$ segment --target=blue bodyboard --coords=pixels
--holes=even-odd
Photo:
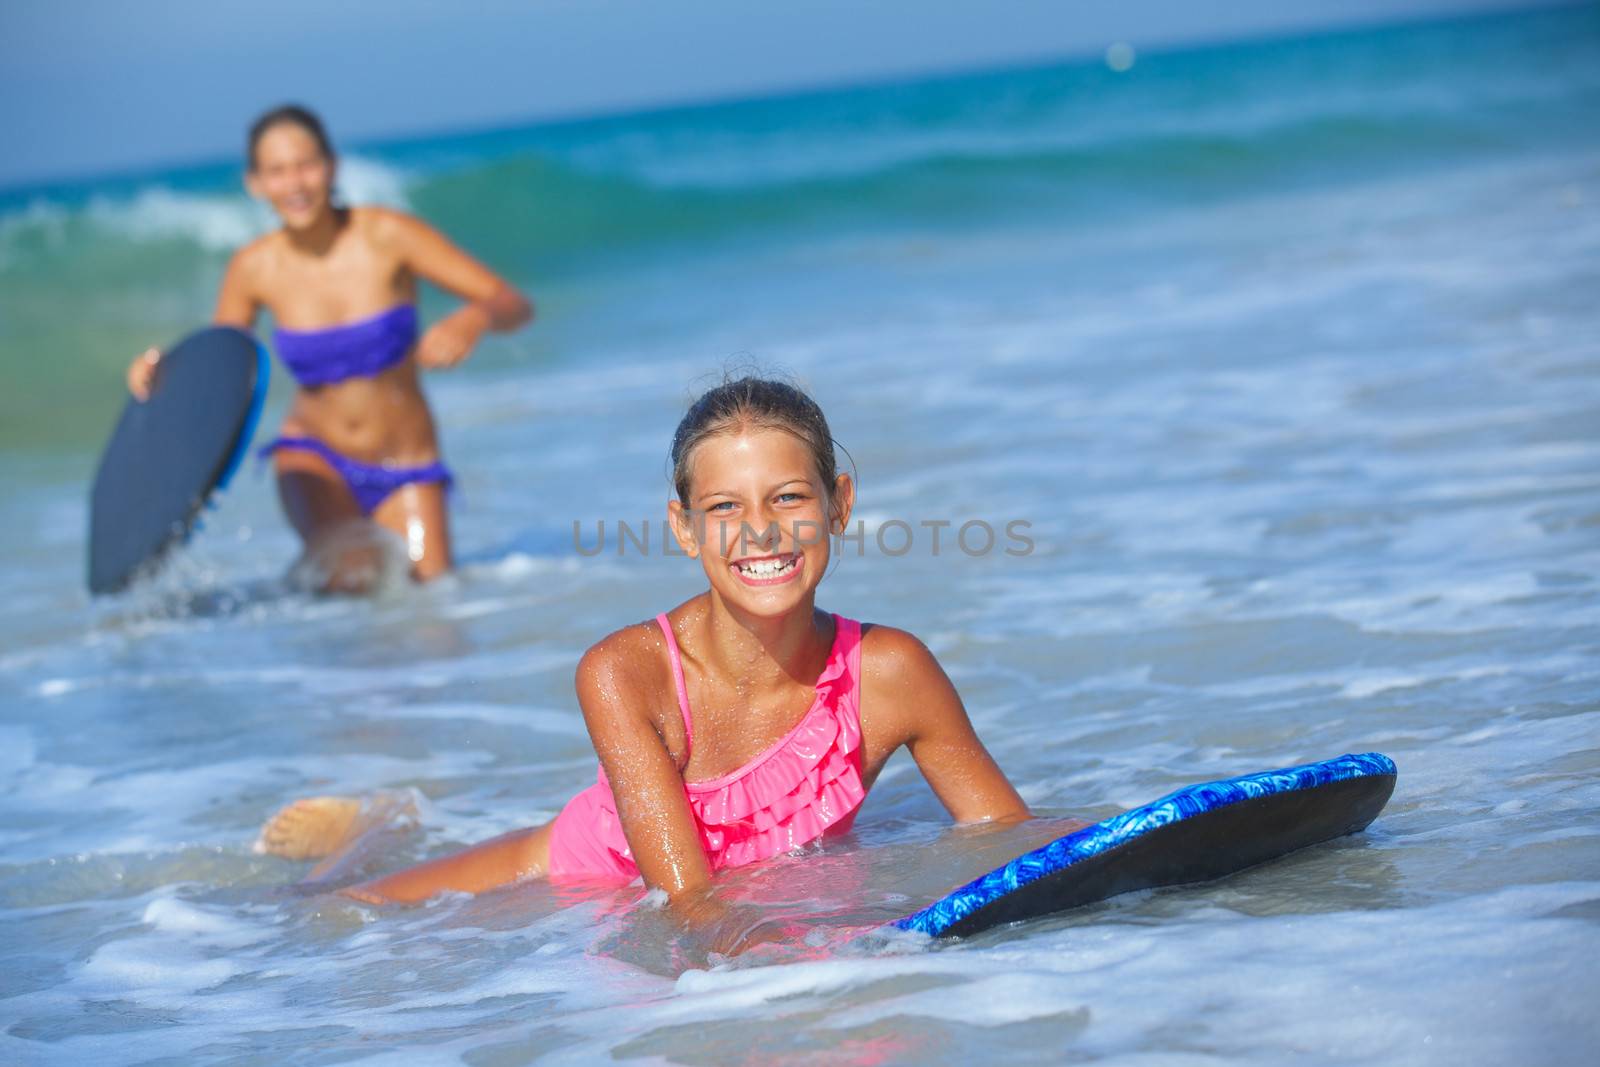
[[[968,936],[994,927],[1042,917],[1132,891],[1219,878],[1310,845],[1360,831],[1372,822],[1393,793],[1397,768],[1386,755],[1368,753],[1184,787],[1160,799],[1075,832],[1021,856],[892,925],[936,937]]]
[[[143,402],[130,398],[101,456],[91,495],[87,579],[92,594],[116,593],[156,565],[173,545],[187,538],[211,493],[226,486],[248,449],[269,383],[267,353],[250,333],[230,327],[211,327],[190,335],[162,356],[150,397]]]

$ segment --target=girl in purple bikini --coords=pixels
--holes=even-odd
[[[379,207],[339,207],[332,200],[337,159],[320,119],[304,108],[286,105],[261,116],[249,130],[246,184],[251,194],[271,204],[283,226],[238,250],[225,271],[213,321],[251,331],[263,307],[276,319],[275,348],[299,385],[278,437],[271,444],[282,505],[328,589],[360,590],[375,577],[373,546],[335,536],[355,520],[369,519],[402,538],[415,579],[428,580],[451,568],[451,553],[445,494],[452,476],[441,460],[435,424],[420,387],[418,368],[449,368],[466,359],[485,330],[511,331],[532,319],[529,301],[426,223],[404,213]],[[466,303],[422,332],[415,307],[419,278],[461,297]],[[128,372],[129,390],[143,400],[156,378],[161,352],[152,348],[135,359]]]

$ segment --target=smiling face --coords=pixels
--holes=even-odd
[[[840,474],[832,485],[823,485],[813,456],[804,442],[781,429],[751,428],[709,437],[696,446],[691,458],[688,507],[676,499],[669,504],[675,534],[684,551],[700,560],[714,591],[725,603],[756,616],[774,617],[810,604],[816,587],[826,571],[830,554],[829,534],[844,529],[853,500],[853,487],[848,475]]]
[[[263,132],[254,148],[251,168],[245,180],[251,194],[268,202],[289,230],[303,230],[315,225],[331,208],[331,197],[335,168],[334,161],[326,155],[311,132],[292,122],[280,122]]]

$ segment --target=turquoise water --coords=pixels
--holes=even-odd
[[[462,484],[455,526],[466,564],[451,581],[356,602],[308,600],[278,584],[294,548],[266,481],[244,476],[168,574],[125,599],[92,605],[81,590],[85,489],[128,355],[204,319],[227,251],[266,224],[222,166],[0,193],[0,338],[13,386],[0,395],[0,596],[0,1054],[8,1062],[594,1061],[1059,1062],[1588,1062],[1595,1046],[1600,904],[1600,586],[1600,17],[1588,9],[1144,56],[1121,76],[1095,62],[351,149],[345,193],[419,210],[530,290],[542,321],[429,383]],[[815,390],[859,469],[866,537],[822,587],[825,607],[913,629],[939,652],[990,746],[1029,802],[1050,813],[1105,816],[1188,782],[1374,748],[1397,760],[1401,784],[1368,834],[1199,890],[1143,894],[951,948],[858,935],[1031,844],[1030,831],[953,831],[909,762],[891,764],[847,842],[726,879],[726,892],[815,928],[804,942],[719,962],[630,893],[599,898],[538,887],[387,912],[284,894],[298,868],[249,853],[254,828],[278,803],[309,792],[414,787],[426,800],[422,830],[396,844],[406,861],[550,816],[594,771],[570,686],[577,655],[601,634],[695,593],[697,572],[677,558],[575,552],[572,524],[660,521],[670,430],[695,386],[740,361],[791,372]],[[878,551],[874,535],[894,522],[1029,522],[1030,555]]]

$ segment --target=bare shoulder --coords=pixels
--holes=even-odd
[[[431,228],[419,218],[401,210],[378,205],[363,205],[349,209],[352,223],[361,234],[374,244],[386,247],[402,246],[420,234],[432,233]]]
[[[934,654],[915,635],[890,626],[863,625],[861,695],[863,730],[869,730],[891,749],[911,741],[944,723],[958,722],[964,715],[960,700]]]
[[[932,674],[942,674],[936,658],[923,642],[908,631],[879,624],[863,623],[861,647],[863,677],[893,685],[910,684],[927,679]]]
[[[284,241],[281,231],[271,231],[252,240],[235,251],[227,268],[228,274],[246,282],[254,282],[268,272],[272,264],[281,253]]]
[[[576,672],[576,686],[581,700],[616,698],[627,700],[653,696],[671,685],[670,670],[662,649],[662,635],[654,622],[641,622],[614,631],[590,647],[580,659]]]
[[[277,275],[274,268],[281,259],[280,247],[284,241],[281,233],[276,231],[257,238],[237,250],[230,259],[222,279],[213,316],[214,323],[235,325],[247,329],[252,328],[257,308],[264,303],[270,303]]]

